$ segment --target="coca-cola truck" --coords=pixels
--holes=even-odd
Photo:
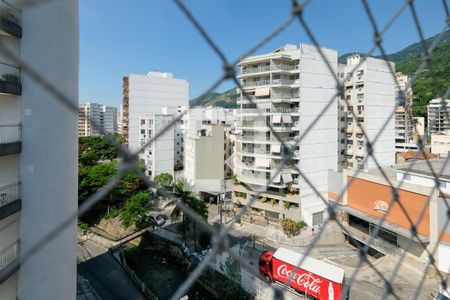
[[[293,289],[300,294],[305,295],[312,299],[329,300],[339,300],[343,291],[344,285],[344,271],[343,269],[303,255],[285,248],[280,248],[274,253],[267,251],[261,254],[259,265],[259,271],[265,278],[271,282],[275,282],[280,283]],[[341,298],[348,299],[348,294]]]

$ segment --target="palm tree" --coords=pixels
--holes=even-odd
[[[182,217],[182,223],[183,229],[182,227],[183,237],[185,234],[185,227],[186,225],[185,216],[182,210],[179,205],[180,201],[187,204],[189,198],[192,193],[192,186],[190,182],[184,178],[182,178],[177,180],[173,187],[173,192],[175,197],[172,197],[168,203],[163,207],[175,206],[174,207],[170,214],[170,219],[173,221],[179,218],[180,214]]]
[[[208,214],[208,209],[203,199],[198,195],[194,194],[192,185],[187,179],[184,178],[177,180],[174,186],[173,192],[175,196],[164,206],[166,207],[175,205],[171,213],[170,218],[175,221],[181,214],[182,218],[182,231],[184,236],[187,228],[191,225],[194,231],[194,236],[195,248],[197,248],[197,221],[189,216],[184,214],[179,204],[181,202],[190,208],[205,220],[207,220]]]
[[[206,221],[208,217],[208,209],[203,199],[197,195],[192,194],[188,197],[188,201],[186,203],[195,213],[201,217]],[[195,249],[197,249],[197,220],[195,219],[191,219],[191,217],[187,217],[188,224],[191,223],[193,227],[194,233],[194,237]]]

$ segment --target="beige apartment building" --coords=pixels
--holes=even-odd
[[[414,120],[412,116],[412,107],[413,95],[411,86],[408,86],[410,79],[410,77],[400,72],[396,73],[395,98],[396,109],[395,114],[395,148],[396,152],[403,152],[418,149],[415,137]]]
[[[348,76],[347,80],[343,82],[345,90],[339,101],[339,158],[341,168],[354,170],[360,167],[364,169],[373,168],[376,164],[372,157],[366,159],[368,150],[367,141],[363,133],[363,129],[371,141],[379,134],[377,141],[372,147],[374,155],[381,166],[389,166],[395,164],[395,123],[394,118],[389,118],[395,106],[395,84],[389,69],[384,60],[367,57],[363,63],[356,69],[362,58],[358,53],[347,58],[347,65],[339,65],[338,77],[343,80]],[[395,64],[391,63],[391,68],[395,68]]]

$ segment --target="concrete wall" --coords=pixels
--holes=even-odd
[[[450,151],[450,132],[447,133],[449,134],[432,134],[431,137],[431,153],[439,155],[440,157],[447,158]]]
[[[19,276],[18,299],[75,299],[76,289],[76,219],[66,228],[60,228],[60,224],[75,214],[77,210],[77,128],[79,44],[78,0],[61,0],[40,3],[26,8],[22,13],[23,35],[21,42],[21,58],[68,97],[73,108],[69,108],[56,97],[26,74],[22,74],[23,91],[22,95],[23,147],[21,158],[22,200],[21,225],[21,253],[25,253],[54,229],[59,228],[59,234],[35,251],[31,259],[22,262]]]
[[[304,175],[311,181],[321,194],[326,200],[327,186],[327,173],[329,169],[337,170],[337,153],[338,149],[337,140],[337,105],[333,104],[321,116],[319,120],[315,120],[318,115],[331,99],[336,103],[336,83],[333,75],[337,73],[337,51],[329,49],[322,49],[333,69],[334,74],[331,74],[325,63],[314,46],[301,44],[300,71],[300,130],[300,136],[304,135],[306,129],[314,122],[314,125],[301,142],[300,147],[300,157],[299,166]],[[312,224],[312,214],[316,212],[323,211],[326,206],[305,180],[299,176],[302,219],[310,225]]]
[[[201,191],[209,191],[218,192],[223,189],[224,171],[225,162],[224,157],[225,154],[224,149],[224,127],[219,125],[210,125],[211,135],[209,136],[185,137],[185,158],[186,162],[185,167],[185,178],[191,181],[195,189]]]
[[[136,151],[139,147],[139,116],[147,114],[157,114],[161,113],[161,108],[165,106],[174,107],[188,105],[189,97],[189,86],[187,80],[173,78],[171,76],[163,77],[156,74],[169,74],[167,73],[158,73],[149,75],[139,75],[131,74],[129,77],[129,148]]]
[[[415,241],[412,241],[409,239],[400,235],[397,235],[397,245],[401,248],[405,250],[409,247],[408,253],[412,254],[417,257],[419,257],[423,254],[425,250],[424,249],[420,243]]]
[[[173,126],[166,130],[163,134],[154,141],[153,146],[153,172],[152,176],[158,175],[162,173],[168,173],[174,176],[174,128]],[[173,120],[173,116],[169,115],[165,116],[161,115],[156,115],[154,125],[155,123],[155,127],[154,134],[156,135],[166,129]]]
[[[389,166],[395,164],[395,117],[391,115],[395,106],[395,80],[389,70],[389,68],[385,61],[378,59],[368,58],[365,63],[366,65],[366,81],[365,120],[367,137],[373,142],[378,133],[381,133],[374,145],[374,155],[381,166]],[[368,169],[376,167],[374,160],[370,157],[368,161]],[[395,72],[395,67],[392,63],[391,67]],[[386,127],[382,126],[387,122]]]

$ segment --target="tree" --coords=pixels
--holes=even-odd
[[[79,165],[79,196],[80,200],[84,200],[88,197],[107,184],[113,177],[117,172],[115,163],[109,163],[107,164],[99,164],[91,166],[87,166]]]
[[[146,214],[149,204],[153,201],[153,196],[150,192],[146,191],[142,191],[135,194],[126,202],[121,211],[121,216],[123,225],[128,228],[132,225],[140,226],[145,222],[146,218]]]
[[[186,205],[190,208],[198,215],[206,221],[208,217],[208,209],[203,199],[196,195],[189,195],[189,196],[187,200]],[[197,220],[189,216],[186,216],[185,220],[186,219],[188,223],[192,224],[192,225],[194,232],[194,242],[195,244],[194,246],[197,250]]]
[[[180,179],[178,179],[176,183],[174,185],[174,193],[175,197],[174,197],[164,206],[166,207],[175,205],[175,206],[170,215],[170,218],[173,220],[177,219],[180,215],[183,215],[183,222],[184,220],[184,216],[180,208],[179,201],[186,203],[188,199],[192,192],[192,187],[188,180],[184,178]]]
[[[118,158],[118,149],[114,146],[111,143],[106,137],[79,137],[79,162],[83,165],[93,165],[99,161],[104,160],[112,160]],[[119,142],[120,142],[121,137],[117,135],[113,137]]]
[[[154,182],[158,185],[167,189],[171,189],[173,182],[173,177],[171,174],[167,173],[162,173],[153,177]]]

